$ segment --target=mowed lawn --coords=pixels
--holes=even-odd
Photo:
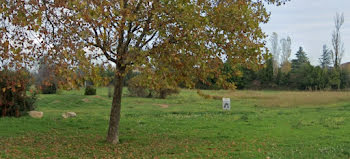
[[[84,96],[82,90],[65,92],[57,95],[40,95],[37,104],[37,110],[44,112],[44,119],[34,119],[27,116],[20,118],[0,118],[0,158],[259,158],[263,159],[268,158],[350,158],[350,93],[344,92],[288,92],[266,91],[203,91],[207,94],[218,95],[231,98],[231,111],[223,111],[221,100],[205,99],[197,95],[196,90],[182,90],[180,94],[171,96],[167,100],[157,99],[129,97],[125,94],[122,104],[122,114],[120,126],[120,144],[112,145],[105,143],[105,137],[107,132],[111,99],[107,97],[107,88],[99,88],[96,96]],[[61,113],[74,110],[77,114],[76,118],[63,119]]]

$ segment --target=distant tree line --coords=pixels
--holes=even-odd
[[[229,59],[224,64],[222,71],[229,74],[239,71],[239,75],[233,77],[228,81],[235,84],[238,89],[270,89],[293,90],[336,90],[345,89],[350,87],[350,82],[348,65],[346,64],[341,65],[337,64],[332,65],[332,51],[328,49],[326,45],[324,45],[322,54],[320,60],[320,66],[315,66],[311,65],[306,53],[301,46],[296,53],[296,59],[290,61],[286,60],[276,67],[276,58],[271,57],[265,61],[264,67],[257,70],[243,66],[233,67]],[[216,84],[215,77],[207,80],[210,84],[204,84],[200,82],[196,85],[198,89],[221,89],[221,87]]]
[[[319,59],[319,65],[315,66],[311,64],[303,47],[299,47],[299,49],[295,55],[296,59],[289,60],[291,53],[290,44],[291,39],[288,37],[281,40],[280,56],[281,61],[277,60],[273,55],[266,60],[260,68],[243,65],[236,65],[228,58],[223,64],[221,70],[223,74],[226,74],[232,76],[226,81],[234,84],[239,89],[248,89],[259,90],[263,89],[284,90],[336,90],[345,89],[350,87],[350,65],[345,64],[341,65],[334,63],[332,56],[333,51],[324,44],[322,53]],[[140,90],[142,84],[142,90],[150,87],[139,72],[129,71],[124,81],[124,86],[128,87],[131,85],[133,90]],[[218,78],[214,75],[206,77],[208,79],[193,79],[196,89],[225,89],[222,85],[218,83]],[[179,82],[178,87],[187,88],[186,86]],[[170,87],[165,85],[161,88],[168,88]],[[141,96],[148,96],[146,92]],[[106,72],[110,72],[107,68]],[[140,86],[139,88],[134,86]]]
[[[279,39],[277,33],[273,33],[270,37],[269,41],[271,45],[269,51],[271,56],[265,60],[263,68],[256,69],[242,65],[233,65],[236,63],[228,59],[225,61],[222,70],[225,74],[236,74],[227,80],[235,84],[238,89],[272,89],[295,90],[338,90],[350,87],[350,73],[350,63],[341,64],[343,55],[345,51],[343,42],[341,38],[341,34],[340,30],[344,23],[344,15],[337,13],[334,19],[334,30],[331,37],[332,41],[332,47],[331,49],[324,45],[322,53],[319,59],[320,66],[312,66],[302,46],[295,54],[296,58],[289,61],[291,54],[291,39],[290,37]],[[222,87],[216,83],[218,79],[209,77],[204,83],[200,80],[197,81],[196,88],[201,89],[221,89]]]
[[[350,80],[348,70],[345,65],[337,67],[330,66],[330,52],[325,45],[324,50],[320,60],[320,66],[312,66],[305,52],[301,46],[296,54],[296,59],[292,60],[290,66],[283,62],[276,70],[275,67],[274,58],[269,58],[262,69],[256,70],[241,66],[237,68],[241,73],[241,76],[236,76],[230,79],[230,82],[234,82],[238,89],[272,89],[295,90],[336,90],[348,88]],[[230,61],[226,61],[223,70],[228,73],[231,73],[235,71],[231,66]],[[213,82],[206,86],[200,85],[202,89],[210,89],[215,88],[215,80],[212,80]]]

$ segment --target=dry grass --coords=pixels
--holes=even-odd
[[[344,102],[350,101],[350,92],[324,91],[313,92],[303,91],[226,91],[222,90],[220,91],[205,91],[206,94],[215,95],[231,98],[233,100],[246,100],[253,101],[256,105],[260,106],[269,107],[286,107],[307,106],[319,106],[332,105],[336,106]]]

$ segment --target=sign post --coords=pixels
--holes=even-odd
[[[230,98],[224,98],[222,99],[223,101],[223,110],[230,110],[231,106],[230,108]]]

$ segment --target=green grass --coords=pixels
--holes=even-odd
[[[231,111],[222,111],[220,100],[203,99],[197,95],[196,91],[184,90],[178,95],[171,96],[165,100],[159,99],[139,98],[123,96],[122,113],[120,128],[120,137],[121,143],[117,145],[111,145],[104,142],[107,130],[111,100],[107,96],[107,88],[101,88],[97,90],[98,96],[84,96],[82,91],[75,91],[63,92],[59,95],[40,95],[37,104],[37,110],[44,112],[44,119],[34,119],[27,116],[20,118],[0,118],[0,158],[260,158],[264,159],[268,157],[273,158],[350,158],[350,98],[323,104],[319,106],[288,105],[278,106],[277,100],[267,101],[272,93],[283,97],[284,92],[251,92],[237,91],[247,95],[233,96],[231,100]],[[73,111],[77,113],[77,118],[62,119],[61,114],[68,111]],[[228,91],[206,91],[206,93],[229,95]]]

